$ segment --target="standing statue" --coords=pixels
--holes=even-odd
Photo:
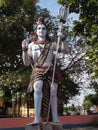
[[[58,79],[58,75],[56,69],[55,72],[54,77],[54,81],[52,85],[54,87],[51,87],[51,83],[53,76],[53,65],[54,67],[53,59],[57,48],[59,52],[64,52],[64,50],[66,50],[64,41],[62,41],[63,34],[58,32],[58,35],[60,43],[57,47],[57,44],[56,43],[52,43],[49,37],[47,27],[44,21],[44,18],[40,17],[38,20],[36,28],[34,35],[33,33],[32,41],[30,44],[25,40],[22,41],[22,54],[23,62],[25,66],[30,66],[32,63],[32,73],[30,78],[30,82],[27,91],[30,92],[34,91],[34,102],[35,114],[35,118],[33,122],[33,124],[37,124],[41,122],[41,116],[46,119],[48,118],[48,114],[50,114],[50,110],[51,109],[52,121],[55,122],[59,122],[58,118],[57,105],[57,99],[58,81],[61,79]],[[52,92],[51,94],[51,90],[52,88]],[[49,110],[49,106],[50,108]]]

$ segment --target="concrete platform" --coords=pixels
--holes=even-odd
[[[33,123],[28,124],[25,126],[25,130],[62,130],[62,124],[60,123],[48,122],[49,123],[45,122],[41,122],[43,123],[35,124],[31,124]]]

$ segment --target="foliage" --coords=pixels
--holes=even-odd
[[[87,100],[83,102],[83,105],[84,109],[89,110],[91,106],[92,108],[93,105],[90,100]]]
[[[98,77],[98,1],[96,0],[80,0],[82,1],[78,0],[58,0],[58,3],[69,6],[70,10],[69,12],[79,13],[79,19],[78,21],[74,21],[74,26],[73,31],[75,36],[82,37],[83,42],[85,47],[86,47],[85,50],[85,55],[86,59],[88,56],[88,62],[87,60],[86,66],[89,72],[90,73],[92,74],[92,78],[95,79],[97,79]]]
[[[79,13],[79,2],[81,1],[77,0],[58,0],[58,3],[64,5],[65,6],[69,6],[70,8],[70,13],[75,12],[75,13]]]
[[[90,83],[91,88],[93,88],[97,94],[98,92],[98,82],[96,80],[92,80],[91,85]]]
[[[30,75],[30,71],[28,70],[26,69],[28,68],[24,68],[24,69],[16,71],[10,72],[11,73],[7,72],[6,73],[1,75],[0,78],[0,82],[1,80],[0,85],[0,86],[4,88],[5,86],[5,88],[9,86],[9,90],[10,88],[11,90],[10,86],[11,87],[21,86],[19,87],[26,86],[27,85],[28,79],[26,76],[26,75]]]
[[[84,101],[85,101],[89,100],[93,105],[97,106],[98,104],[98,93],[94,94],[90,94],[87,96],[86,96]]]
[[[61,93],[61,98],[63,101],[63,103],[67,104],[68,100],[71,99],[72,99],[72,97],[78,94],[79,94],[79,90],[80,88],[78,84],[73,81],[73,79],[72,79],[67,75],[65,71],[62,71],[62,73],[63,79],[61,83],[62,87],[63,88],[59,90],[62,92],[58,92]],[[63,92],[61,91],[63,90]],[[62,97],[62,95],[63,95],[63,96]]]
[[[70,105],[72,106],[64,107],[64,111],[67,112],[76,112],[76,106],[75,108],[74,104]]]
[[[89,94],[89,95],[85,97],[83,104],[84,109],[89,110],[87,111],[89,115],[91,112],[90,111],[90,107],[94,107],[97,108],[98,104],[98,93],[94,93],[96,94]]]
[[[31,0],[26,4],[26,0],[20,1],[15,0],[14,2],[9,0],[10,1],[5,2],[0,8],[1,12],[0,23],[0,53],[1,58],[0,63],[0,72],[3,73],[9,70],[14,70],[15,68],[17,69],[21,63],[21,44],[20,44],[23,38],[23,27],[30,27],[32,23],[32,21],[36,11],[35,5],[35,1],[32,2]]]
[[[24,30],[24,28],[31,28],[32,30],[32,24],[35,18],[34,19],[36,12],[36,5],[37,0],[31,1],[33,0],[26,1],[28,0],[20,0],[22,1],[17,0],[11,1],[13,0],[7,0],[9,1],[4,0],[2,1],[0,1],[0,15],[1,13],[0,22],[0,56],[0,91],[1,89],[4,93],[4,95],[3,96],[5,104],[7,102],[11,102],[12,99],[16,94],[19,90],[22,94],[24,91],[26,92],[29,80],[29,76],[26,75],[30,75],[30,69],[28,70],[24,67],[22,62],[21,55],[21,42],[24,38],[23,32]]]

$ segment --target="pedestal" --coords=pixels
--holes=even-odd
[[[43,122],[39,124],[28,124],[25,126],[25,130],[62,130],[62,124],[60,123],[48,122],[49,123],[45,122]]]

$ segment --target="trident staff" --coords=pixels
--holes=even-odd
[[[58,36],[57,45],[55,58],[54,63],[53,75],[52,79],[51,88],[51,93],[52,95],[54,89],[53,86],[54,88],[53,82],[54,84],[54,79],[56,64],[57,60],[58,50],[60,43],[62,37],[63,39],[64,35],[62,33],[62,28],[63,24],[67,21],[67,18],[69,14],[69,7],[63,6],[62,5],[58,12],[59,13],[58,16],[57,16],[60,22],[59,28],[57,36]]]
[[[51,86],[51,90],[50,93],[51,91],[50,95],[51,93],[50,97],[50,101],[51,101],[51,97],[54,93],[55,89],[54,82],[55,72],[56,68],[56,64],[57,60],[58,50],[61,40],[61,38],[64,38],[64,35],[62,33],[62,29],[63,25],[67,20],[67,18],[69,14],[69,7],[63,6],[59,9],[57,18],[58,18],[60,22],[59,25],[59,29],[57,34],[58,38],[57,42],[56,53],[54,61],[53,73]],[[50,107],[50,102],[49,104],[49,108],[47,122],[49,121],[49,117]]]

